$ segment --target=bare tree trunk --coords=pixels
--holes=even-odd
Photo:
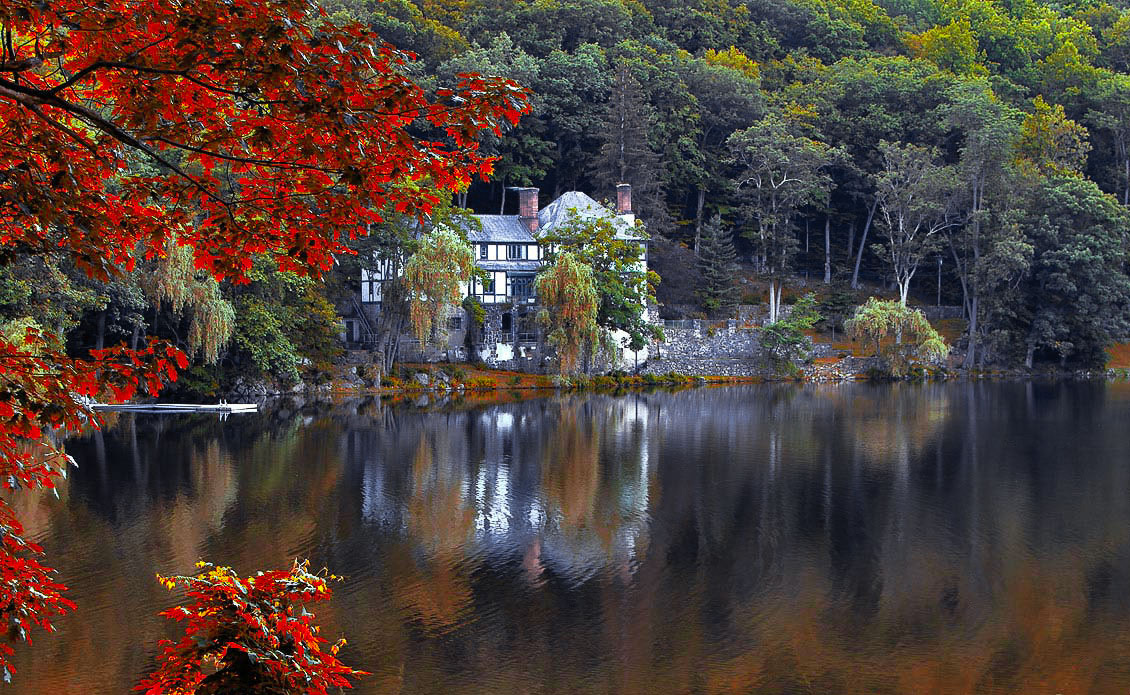
[[[970,313],[969,320],[967,349],[963,363],[964,369],[970,369],[973,367],[978,345],[977,346],[979,332],[978,321],[978,309],[979,299],[975,294],[970,300]]]
[[[829,284],[831,281],[831,259],[830,255],[831,251],[830,238],[830,218],[826,217],[824,233],[825,244],[824,275],[824,284]]]
[[[896,278],[896,283],[898,286],[900,297],[900,304],[905,307],[907,304],[909,285],[912,275],[908,275],[905,279],[901,278]]]
[[[96,349],[100,350],[104,349],[105,339],[106,319],[107,311],[103,309],[98,315],[97,324]]]
[[[861,260],[864,251],[869,230],[872,224],[874,215],[878,205],[878,198],[876,198],[871,207],[863,230],[856,258],[852,277],[851,286],[854,290],[858,288],[858,279]]]
[[[500,210],[499,215],[505,215],[506,191],[506,187],[504,181],[500,179],[499,183],[501,190],[501,197]]]
[[[775,279],[770,279],[769,291],[768,324],[774,324],[779,320],[780,310],[780,304],[782,289],[782,285],[780,281]]]
[[[695,219],[695,230],[694,251],[696,255],[699,253],[702,227],[702,222],[705,194],[705,188],[699,187],[697,191],[696,216]]]

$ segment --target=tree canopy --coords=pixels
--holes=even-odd
[[[192,272],[203,271],[202,282],[248,283],[258,254],[282,271],[315,276],[330,268],[351,238],[364,234],[390,210],[425,215],[438,201],[434,191],[451,194],[491,171],[493,161],[478,151],[478,137],[512,126],[527,108],[524,90],[504,78],[467,75],[445,89],[425,89],[412,76],[412,59],[358,23],[335,24],[321,9],[303,0],[168,2],[164,0],[126,0],[98,3],[12,1],[0,7],[0,117],[6,125],[0,144],[0,261],[6,269],[32,258],[61,264],[94,281],[122,280],[144,260],[168,258],[170,242],[190,250]],[[6,487],[49,487],[65,469],[65,454],[45,435],[52,428],[78,429],[98,420],[84,398],[127,399],[142,384],[151,395],[188,364],[183,352],[161,340],[70,355],[58,327],[24,323],[26,331],[6,331],[0,341],[0,474]],[[21,638],[68,606],[5,505],[2,516],[8,572],[0,590],[0,612]],[[228,316],[221,303],[199,305],[202,326],[193,342],[209,355]],[[428,179],[429,190],[400,184]]]

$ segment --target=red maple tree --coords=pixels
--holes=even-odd
[[[307,0],[6,0],[0,6],[0,216],[0,266],[27,255],[61,255],[94,278],[107,279],[132,268],[137,259],[161,256],[169,239],[193,248],[196,266],[234,282],[245,281],[254,254],[272,254],[281,269],[316,274],[328,268],[347,242],[381,220],[381,210],[427,214],[438,193],[453,191],[491,170],[491,160],[477,153],[476,137],[516,121],[528,108],[524,92],[512,82],[466,75],[455,88],[427,93],[405,73],[413,56],[397,51],[359,24],[336,25]],[[6,488],[51,487],[67,465],[57,434],[98,423],[87,398],[129,399],[141,384],[153,395],[186,364],[182,353],[155,340],[142,350],[110,349],[79,358],[65,351],[61,337],[33,329],[24,338],[0,338],[0,481]],[[32,625],[50,629],[52,618],[71,607],[10,510],[0,512],[0,617],[17,637],[27,639]],[[10,647],[2,645],[0,666],[8,676]]]

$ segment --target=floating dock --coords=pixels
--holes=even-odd
[[[253,403],[221,403],[219,404],[120,404],[116,405],[106,404],[93,404],[92,409],[96,411],[109,412],[126,412],[152,414],[213,413],[222,414],[245,413],[253,413],[258,411],[258,405]]]

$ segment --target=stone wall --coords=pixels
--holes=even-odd
[[[757,330],[733,319],[722,322],[692,321],[682,322],[678,325],[667,324],[664,329],[666,340],[654,348],[651,357],[640,369],[640,373],[661,374],[671,372],[692,375],[741,376],[760,376],[766,373],[767,367],[761,353]]]

